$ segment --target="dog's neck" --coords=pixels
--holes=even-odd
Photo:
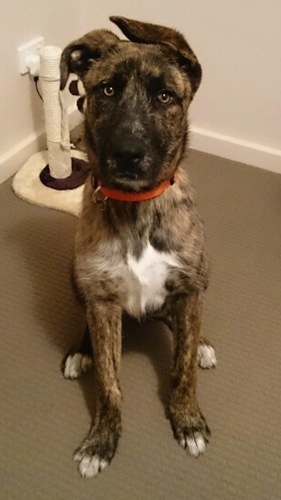
[[[157,186],[153,189],[147,191],[141,192],[128,192],[120,190],[108,188],[101,183],[96,177],[92,175],[91,180],[92,187],[94,188],[94,196],[96,197],[102,195],[105,202],[108,198],[114,200],[128,202],[137,202],[146,201],[157,197],[161,195],[164,191],[175,183],[178,177],[178,171],[176,171],[172,177],[163,181]]]

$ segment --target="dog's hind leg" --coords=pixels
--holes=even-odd
[[[215,350],[214,348],[208,340],[204,337],[200,337],[197,350],[197,361],[200,368],[206,369],[215,368],[217,364],[217,360]]]
[[[62,363],[61,369],[63,374],[66,379],[74,380],[80,378],[92,368],[93,364],[93,354],[92,347],[90,339],[88,327],[86,327],[84,334],[80,343],[76,346],[71,349],[65,357]]]
[[[74,459],[79,465],[79,470],[82,477],[87,478],[91,478],[104,469],[111,461],[114,456],[121,432],[121,405],[122,397],[119,382],[119,373],[121,354],[121,341],[122,313],[121,308],[110,301],[94,302],[90,305],[88,301],[87,317],[91,341],[92,342],[95,359],[95,368],[98,386],[97,409],[93,424],[87,436],[75,453]]]
[[[210,431],[202,414],[197,402],[196,395],[197,357],[202,310],[202,300],[200,292],[193,292],[192,296],[186,298],[182,297],[173,303],[173,314],[174,354],[174,364],[172,372],[172,391],[171,400],[169,408],[169,416],[174,435],[179,444],[190,452],[190,454],[197,457],[205,451],[206,445]]]
[[[211,343],[204,337],[200,335],[197,351],[197,361],[200,368],[206,369],[215,368],[217,364],[217,360],[215,350]],[[173,323],[171,317],[161,318],[171,331],[173,331]],[[158,319],[155,315],[155,319]]]

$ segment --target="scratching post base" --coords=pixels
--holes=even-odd
[[[78,188],[80,186],[84,183],[88,175],[89,169],[88,163],[84,160],[76,158],[71,158],[71,165],[72,171],[69,177],[58,179],[51,176],[49,165],[44,168],[40,174],[40,180],[46,187],[57,190],[65,190]]]
[[[31,203],[46,207],[64,211],[76,216],[80,215],[82,202],[83,186],[88,173],[88,165],[85,159],[85,155],[80,151],[76,150],[71,152],[72,160],[72,174],[68,177],[64,179],[52,179],[46,166],[48,165],[48,151],[42,151],[34,155],[22,166],[13,179],[12,187],[16,195],[25,200]],[[57,184],[57,187],[50,185],[53,183]],[[41,178],[45,178],[45,183]],[[57,183],[61,183],[59,188]]]

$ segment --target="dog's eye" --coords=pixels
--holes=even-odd
[[[165,90],[161,92],[158,95],[158,99],[161,103],[165,104],[169,103],[172,99],[172,96],[170,92]]]
[[[107,85],[103,87],[103,92],[107,97],[111,97],[113,96],[115,92],[113,87],[111,85]]]

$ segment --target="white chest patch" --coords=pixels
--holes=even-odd
[[[164,252],[160,252],[156,250],[148,243],[139,260],[137,260],[129,254],[127,255],[128,275],[124,277],[128,288],[127,302],[125,308],[130,315],[139,316],[147,312],[151,312],[161,307],[164,303],[167,291],[164,287],[171,267],[179,267],[179,263],[174,255]]]

